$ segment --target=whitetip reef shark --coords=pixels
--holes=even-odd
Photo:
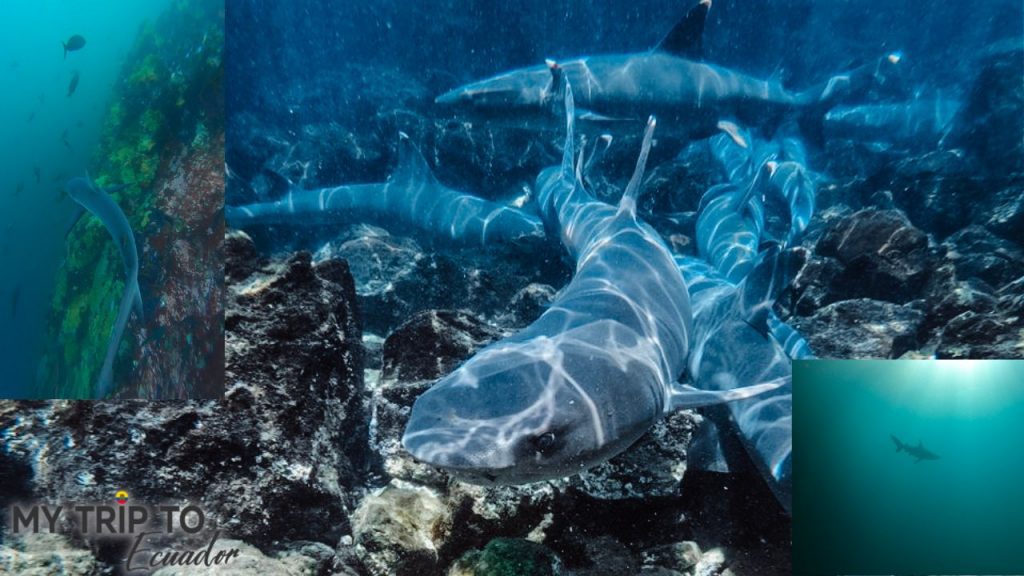
[[[101,399],[111,391],[113,382],[113,365],[124,330],[133,310],[139,319],[143,319],[143,307],[138,280],[139,259],[134,234],[124,213],[114,200],[108,195],[108,191],[98,187],[88,176],[71,179],[65,186],[66,193],[83,208],[77,212],[71,222],[68,232],[85,210],[100,219],[118,248],[123,262],[126,278],[118,312],[110,337],[104,362],[94,392],[96,398]]]
[[[914,446],[903,442],[893,435],[889,435],[895,444],[896,452],[904,452],[911,457],[915,458],[915,462],[919,462],[923,460],[939,460],[940,456],[930,451],[924,447],[923,442],[919,440],[918,445]]]
[[[807,111],[818,117],[839,101],[860,95],[892,74],[902,55],[894,53],[799,92],[791,92],[774,80],[761,80],[733,70],[701,61],[703,28],[712,1],[700,0],[653,50],[640,53],[585,56],[559,61],[560,68],[577,91],[578,120],[604,131],[619,129],[631,132],[638,129],[649,113],[659,117],[660,129],[692,139],[706,138],[721,130],[731,133],[732,120],[747,125],[760,125],[777,122],[788,113]],[[531,121],[547,125],[553,101],[556,105],[557,82],[544,65],[514,70],[459,87],[437,97],[435,103],[489,119],[510,119],[520,126]]]
[[[574,277],[536,321],[516,334],[484,348],[416,399],[401,443],[417,460],[442,468],[463,481],[480,484],[520,484],[574,475],[627,449],[659,419],[672,411],[750,398],[773,390],[783,383],[774,381],[743,388],[702,390],[677,382],[685,371],[693,336],[693,319],[687,287],[667,246],[656,232],[637,218],[636,203],[655,125],[654,117],[649,118],[637,166],[617,208],[598,200],[587,191],[581,177],[583,160],[576,161],[574,93],[554,64],[549,73],[556,79],[565,105],[566,139],[561,165],[543,170],[537,178],[538,202],[546,225],[556,233],[576,263]]]
[[[545,237],[544,225],[536,215],[512,206],[490,201],[446,187],[435,178],[425,160],[406,134],[400,133],[397,166],[386,182],[346,185],[301,191],[287,182],[287,191],[277,201],[226,207],[226,219],[231,226],[238,228],[281,224],[306,226],[311,222],[331,223],[344,222],[373,222],[395,231],[403,227],[430,233],[431,238],[441,238],[457,245],[483,246],[498,243],[520,244],[529,246]]]

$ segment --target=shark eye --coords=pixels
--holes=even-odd
[[[533,440],[534,447],[536,451],[543,455],[550,451],[555,445],[555,435],[551,432],[547,432],[547,433],[534,437]]]

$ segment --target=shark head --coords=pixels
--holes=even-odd
[[[77,177],[68,181],[65,185],[65,190],[70,197],[79,204],[85,205],[99,193],[98,189],[88,177]]]
[[[463,111],[470,111],[498,115],[522,113],[524,109],[546,110],[553,101],[560,102],[553,90],[553,68],[550,64],[546,67],[542,66],[517,70],[472,83],[456,88],[437,97],[435,102],[440,105],[453,107]]]
[[[574,475],[628,447],[658,416],[641,402],[629,402],[616,397],[617,406],[599,406],[580,384],[581,372],[590,373],[591,367],[574,365],[573,354],[562,354],[553,338],[542,337],[523,342],[501,342],[483,350],[456,371],[442,379],[416,400],[402,440],[404,446],[417,460],[443,469],[460,480],[480,485],[521,484]],[[617,428],[632,420],[637,434],[609,433],[605,418],[612,414]]]

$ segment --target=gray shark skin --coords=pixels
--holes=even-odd
[[[687,370],[696,387],[710,390],[743,389],[774,384],[774,389],[754,397],[738,400],[727,405],[730,416],[748,453],[783,507],[790,512],[792,499],[792,374],[790,350],[804,351],[795,340],[807,344],[789,327],[774,318],[779,325],[772,331],[770,309],[779,292],[788,284],[796,270],[798,260],[793,252],[783,252],[776,246],[760,254],[750,274],[738,284],[731,283],[706,261],[686,256],[676,256],[675,260],[687,284],[693,308],[693,344]],[[777,335],[787,339],[779,341]]]
[[[946,98],[933,98],[890,103],[837,107],[825,113],[823,131],[826,138],[832,139],[851,140],[868,144],[898,146],[902,148],[917,149],[940,147],[953,128],[955,118],[962,106],[958,100]]]
[[[106,192],[87,178],[73,178],[64,186],[67,192],[75,202],[98,218],[104,224],[122,257],[126,278],[118,313],[112,329],[103,366],[95,387],[95,398],[100,399],[106,396],[112,388],[112,373],[113,365],[124,330],[133,310],[141,321],[143,317],[142,301],[138,281],[138,255],[134,234],[124,213]]]
[[[387,182],[351,185],[309,190],[289,189],[282,199],[272,202],[226,207],[226,218],[231,227],[242,228],[279,224],[305,226],[312,222],[329,223],[361,221],[375,223],[393,230],[397,226],[428,233],[431,239],[442,239],[454,244],[482,246],[497,243],[519,243],[530,245],[543,239],[545,235],[543,224],[536,216],[517,208],[489,201],[445,187],[436,180],[422,156],[405,134],[400,134],[398,166]]]
[[[919,441],[918,445],[914,446],[904,443],[893,435],[889,435],[895,444],[897,452],[904,452],[911,457],[915,458],[915,462],[919,462],[923,460],[937,460],[941,457],[925,448],[922,441]]]
[[[717,133],[721,119],[738,120],[747,125],[761,125],[777,119],[786,113],[817,108],[819,114],[838,101],[858,95],[891,72],[899,57],[891,55],[798,93],[787,90],[778,82],[760,79],[697,59],[703,19],[711,3],[705,0],[692,9],[661,44],[651,52],[587,56],[559,60],[558,66],[575,90],[580,121],[603,130],[635,131],[649,114],[658,116],[660,129],[692,139],[701,139]],[[490,119],[514,119],[517,123],[553,121],[557,116],[550,114],[553,91],[557,83],[548,67],[542,65],[514,70],[454,89],[436,98],[436,103]],[[680,27],[691,32],[684,40],[673,42]]]
[[[567,133],[562,165],[544,170],[538,177],[539,205],[550,230],[554,229],[576,262],[574,277],[537,321],[517,334],[486,347],[416,399],[402,442],[417,460],[442,468],[461,480],[479,484],[519,484],[569,476],[608,459],[626,449],[667,412],[738,399],[766,391],[770,386],[720,392],[702,391],[675,383],[685,368],[693,328],[687,289],[667,247],[655,231],[636,218],[636,199],[652,137],[654,118],[650,119],[635,172],[617,209],[596,199],[584,188],[576,158],[572,90],[564,87]]]

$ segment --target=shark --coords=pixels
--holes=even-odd
[[[397,167],[386,182],[348,185],[306,190],[298,189],[278,175],[278,181],[284,181],[287,191],[276,201],[226,207],[226,219],[231,226],[238,228],[283,224],[305,226],[312,222],[330,223],[358,221],[376,223],[387,228],[425,232],[433,239],[441,239],[457,245],[482,246],[498,243],[533,247],[546,236],[543,222],[534,214],[515,206],[498,203],[446,187],[435,178],[422,155],[406,134],[400,132]]]
[[[135,236],[124,213],[109,194],[117,189],[113,188],[105,190],[97,185],[87,176],[74,178],[66,183],[65,189],[68,194],[80,207],[70,221],[68,233],[73,229],[74,224],[87,211],[99,219],[104,225],[118,249],[122,258],[126,279],[116,319],[112,328],[103,365],[96,384],[94,394],[97,399],[104,398],[113,388],[113,365],[126,326],[133,311],[139,320],[143,320],[143,304],[138,280],[139,262]]]
[[[726,405],[729,421],[706,424],[720,431],[724,424],[733,427],[753,462],[783,507],[790,512],[792,499],[792,359],[813,357],[803,338],[774,314],[770,309],[781,290],[788,285],[802,262],[803,254],[773,245],[758,254],[748,275],[735,285],[707,261],[691,256],[674,256],[686,284],[693,308],[693,342],[687,368],[689,377],[697,388],[710,390],[745,389],[772,385],[771,391],[748,398],[739,399]],[[708,446],[691,446],[691,452],[709,450]],[[705,455],[693,454],[697,460]]]
[[[852,106],[838,106],[826,112],[823,122],[824,136],[830,140],[848,140],[866,144],[883,149],[893,148],[906,149],[931,149],[942,147],[955,127],[957,117],[963,107],[961,100],[941,96],[916,98],[908,101],[875,103]]]
[[[595,55],[560,60],[560,69],[577,91],[577,113],[582,127],[591,126],[603,131],[638,132],[649,113],[658,116],[660,129],[694,140],[710,136],[722,130],[730,131],[731,122],[738,121],[746,125],[768,125],[794,113],[818,117],[836,103],[862,95],[895,74],[902,55],[889,54],[799,92],[788,90],[775,80],[764,80],[702,60],[702,35],[711,0],[703,0],[691,8],[654,49],[639,53]],[[557,99],[558,79],[553,77],[549,66],[539,65],[513,70],[455,88],[437,97],[435,103],[468,115],[492,120],[509,119],[517,125],[547,125],[558,116],[550,112]]]
[[[924,460],[939,460],[940,456],[930,451],[924,447],[923,442],[919,440],[919,444],[915,446],[907,444],[901,441],[895,435],[889,435],[895,444],[897,452],[904,452],[915,459],[915,463]]]
[[[665,415],[673,411],[740,400],[768,392],[780,385],[774,382],[743,388],[701,390],[678,381],[686,369],[693,331],[693,318],[686,285],[668,248],[654,229],[637,218],[636,204],[656,122],[649,117],[635,169],[617,207],[598,200],[584,187],[582,152],[577,162],[573,89],[563,76],[558,89],[565,106],[566,137],[561,164],[544,169],[537,177],[537,201],[543,219],[575,262],[573,278],[538,319],[518,333],[485,347],[416,398],[401,443],[419,461],[442,468],[456,478],[475,484],[524,484],[577,474],[624,451]]]

